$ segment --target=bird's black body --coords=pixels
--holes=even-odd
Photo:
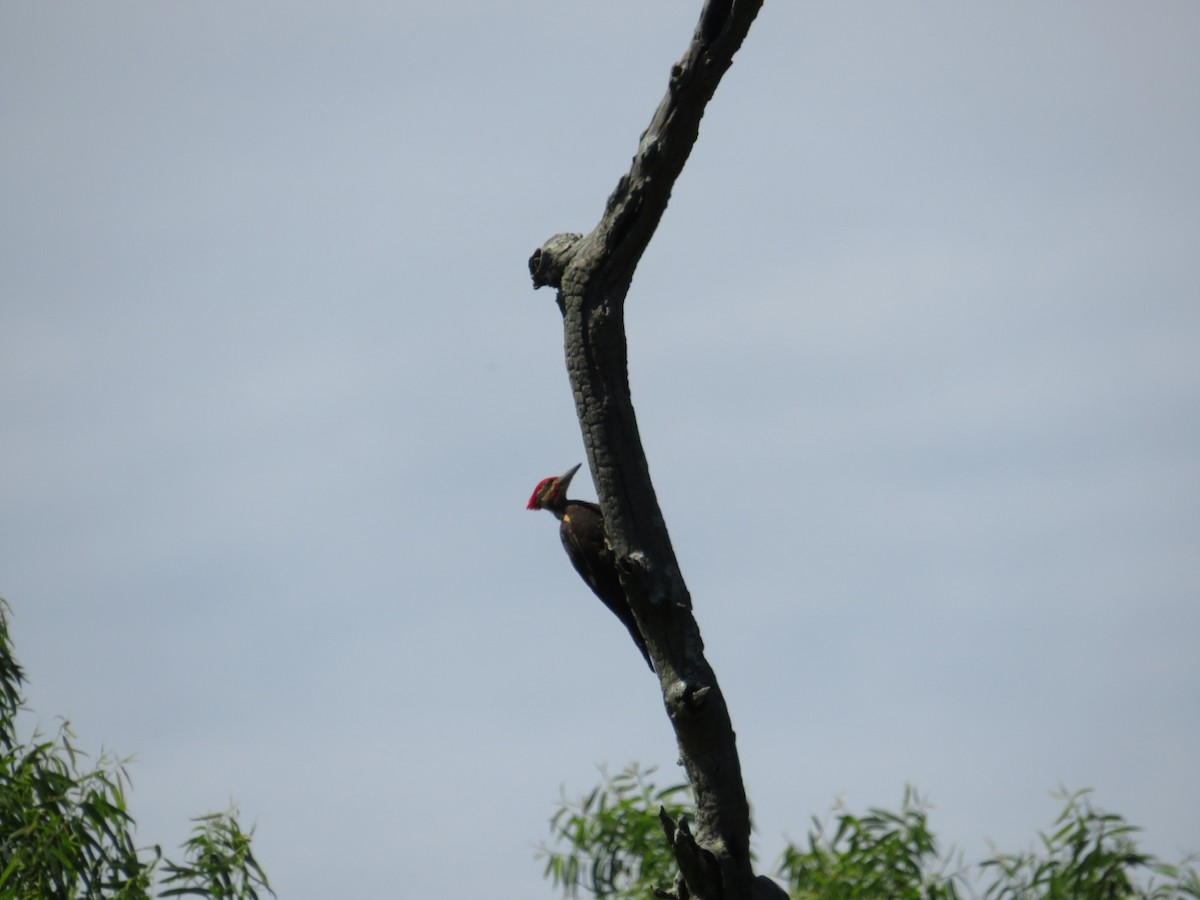
[[[580,466],[576,466],[562,476],[545,479],[539,483],[527,505],[527,509],[547,509],[560,520],[560,536],[564,547],[575,569],[607,608],[624,624],[647,663],[653,669],[646,643],[635,620],[619,578],[615,557],[606,539],[602,512],[598,504],[566,498],[567,485]]]
[[[561,516],[560,534],[564,547],[574,567],[596,595],[626,627],[648,664],[653,669],[645,642],[628,603],[623,587],[620,582],[614,556],[605,537],[602,513],[598,504],[576,500],[568,500]]]

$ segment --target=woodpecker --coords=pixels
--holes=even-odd
[[[596,503],[566,498],[567,487],[581,464],[577,464],[561,476],[546,478],[539,482],[526,505],[529,510],[546,509],[560,520],[560,537],[573,566],[595,594],[626,627],[653,672],[646,644],[633,615],[619,578],[614,555],[606,539],[602,511]]]

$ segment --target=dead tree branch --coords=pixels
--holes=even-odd
[[[762,0],[707,0],[686,53],[671,69],[668,89],[638,145],[630,167],[609,196],[602,219],[589,234],[556,234],[531,256],[530,269],[535,287],[553,286],[563,317],[567,366],[590,467],[604,516],[607,535],[619,562],[622,581],[660,677],[665,706],[676,733],[680,754],[697,802],[695,836],[684,824],[666,823],[688,894],[709,900],[782,896],[781,890],[766,878],[755,879],[750,862],[750,819],[731,720],[715,675],[704,656],[702,640],[650,477],[630,396],[623,311],[633,274],[666,209],[674,185],[696,141],[703,113],[759,10]]]

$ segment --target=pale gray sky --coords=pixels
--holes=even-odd
[[[674,743],[655,684],[621,629],[580,584],[561,551],[552,518],[523,510],[534,483],[582,459],[552,295],[530,291],[525,259],[551,233],[592,227],[690,36],[700,2],[349,3],[4,4],[0,17],[0,579],[43,729],[68,716],[85,747],[135,754],[131,802],[144,842],[180,843],[193,816],[237,801],[281,897],[552,897],[533,855],[560,792],[589,789],[599,764],[654,763],[673,781]],[[1027,845],[1056,815],[1055,786],[1095,787],[1097,802],[1143,826],[1146,846],[1171,859],[1200,848],[1200,364],[1200,7],[1193,3],[805,4],[769,1],[704,120],[701,139],[634,284],[627,310],[635,400],[661,500],[737,729],[764,862],[832,804],[896,806],[908,781],[934,801],[933,828],[972,859]]]

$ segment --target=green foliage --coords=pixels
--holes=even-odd
[[[864,816],[839,810],[832,830],[815,818],[806,850],[793,845],[785,850],[774,874],[785,883],[793,900],[1024,900],[1200,900],[1200,875],[1188,860],[1178,866],[1169,866],[1137,848],[1132,836],[1138,831],[1118,816],[1099,812],[1089,804],[1086,791],[1062,795],[1066,805],[1051,834],[1041,834],[1041,852],[995,856],[965,871],[941,852],[928,825],[926,804],[909,787],[897,812],[871,808]],[[541,849],[548,860],[545,874],[568,900],[580,897],[580,891],[608,900],[644,900],[674,880],[675,865],[656,818],[661,803],[675,820],[687,814],[691,795],[684,784],[659,791],[647,778],[655,770],[632,766],[601,784],[576,804],[564,803],[550,822],[555,842],[566,850]]]
[[[810,831],[806,851],[791,845],[783,852],[777,873],[788,886],[790,896],[798,900],[861,900],[872,898],[893,898],[897,900],[957,900],[960,896],[957,885],[960,875],[944,875],[944,868],[940,868],[937,844],[927,825],[926,809],[912,788],[906,788],[900,811],[896,813],[872,808],[864,817],[842,812],[831,837],[821,822],[814,818],[814,830]]]
[[[6,835],[0,843],[0,897],[26,898],[43,897],[145,898],[157,852],[143,861],[131,838],[132,820],[125,807],[125,775],[120,763],[104,758],[94,770],[81,770],[79,762],[83,755],[71,743],[71,734],[65,722],[54,739],[19,745],[6,718],[4,728],[6,748],[0,760],[0,834]]]
[[[612,777],[602,770],[603,782],[574,805],[565,800],[550,822],[555,842],[568,848],[561,852],[542,845],[541,852],[547,859],[545,874],[566,898],[578,898],[581,887],[593,896],[605,900],[630,900],[651,896],[654,888],[667,886],[674,882],[675,860],[666,842],[658,816],[660,807],[676,820],[692,806],[689,787],[681,783],[661,790],[646,779],[655,771],[631,765]]]
[[[230,900],[258,900],[257,888],[269,889],[266,876],[251,852],[251,835],[242,832],[236,818],[236,810],[225,814],[211,814],[195,818],[197,824],[185,845],[187,857],[183,865],[168,861],[163,864],[167,874],[162,883],[175,886],[161,892],[162,897],[193,895]]]
[[[1126,823],[1120,816],[1099,811],[1090,804],[1087,790],[1071,793],[1063,791],[1059,795],[1065,802],[1065,808],[1055,823],[1056,831],[1040,834],[1042,853],[1000,854],[981,863],[981,868],[994,870],[998,879],[988,886],[983,896],[989,900],[1024,900],[1029,897],[1050,900],[1072,900],[1076,898],[1159,900],[1187,897],[1200,898],[1200,876],[1190,865],[1170,866],[1137,849],[1133,836],[1139,829]],[[1148,870],[1153,876],[1146,886],[1138,886],[1133,877],[1138,870]]]
[[[36,733],[28,744],[18,740],[16,717],[21,708],[23,673],[11,652],[7,604],[0,597],[0,900],[149,900],[157,868],[162,861],[171,887],[160,896],[191,895],[257,900],[256,888],[271,890],[249,847],[250,836],[242,832],[233,812],[202,817],[194,835],[184,846],[184,862],[163,861],[158,846],[138,850],[133,841],[134,821],[126,806],[127,775],[122,761],[103,755],[93,767],[85,764],[87,757],[74,746],[69,726],[64,722],[54,737],[47,740]]]

